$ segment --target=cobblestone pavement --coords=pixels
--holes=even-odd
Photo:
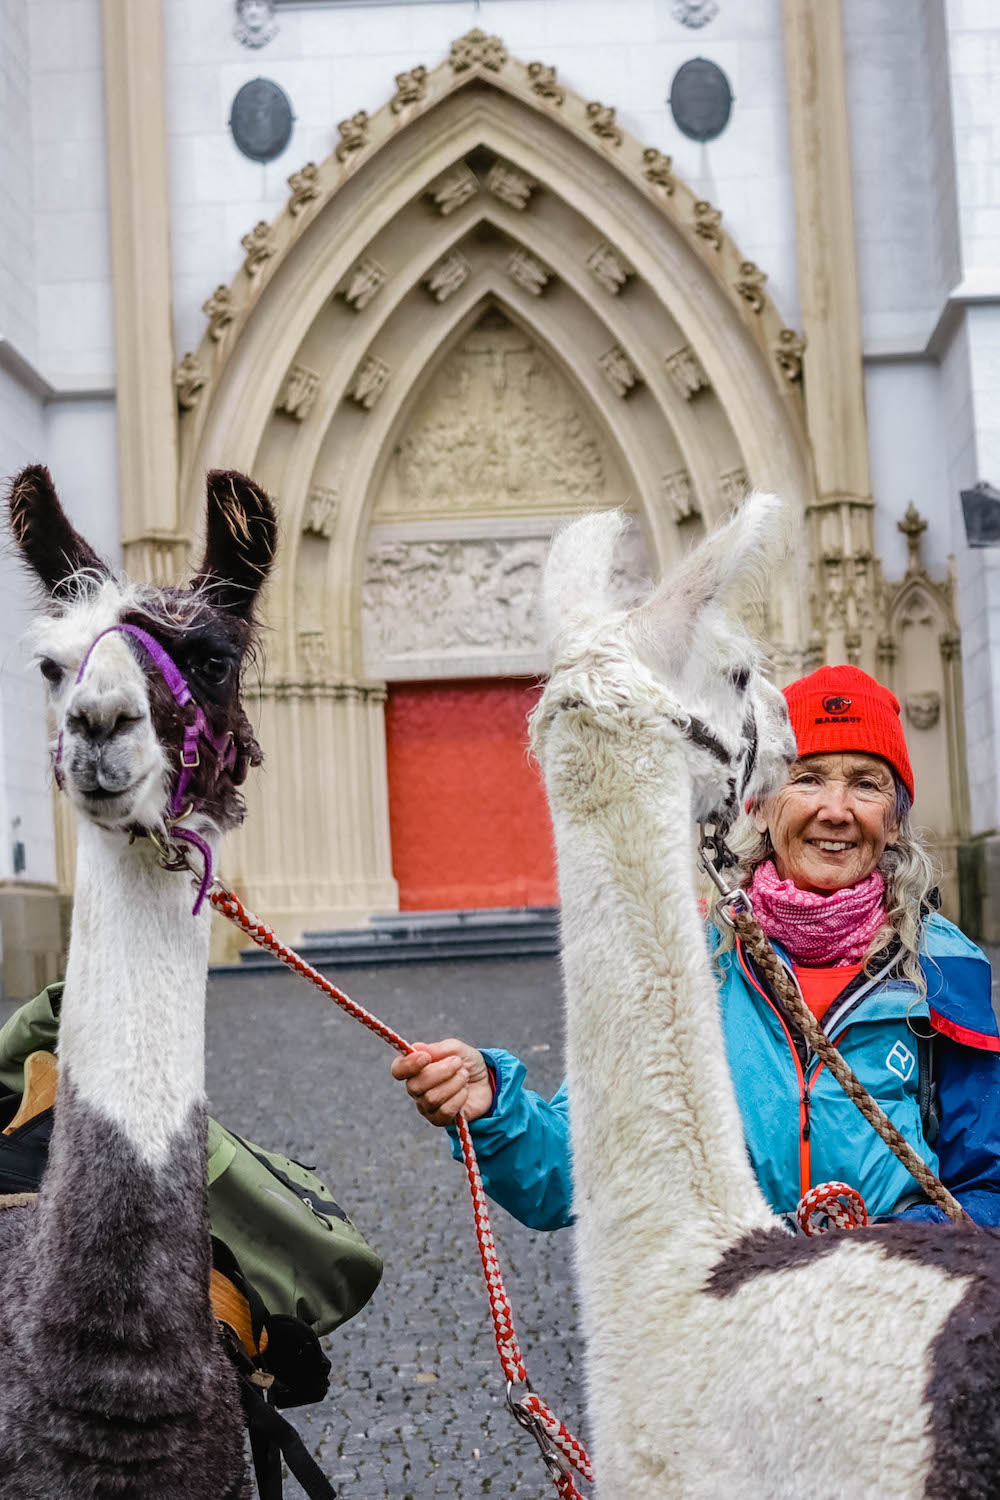
[[[344,1500],[433,1500],[487,1496],[550,1500],[554,1493],[532,1440],[508,1416],[475,1240],[468,1187],[461,1166],[450,1159],[446,1135],[422,1121],[388,1070],[394,1053],[301,981],[280,972],[251,977],[219,975],[210,982],[208,1017],[210,1111],[241,1134],[316,1166],[385,1263],[384,1279],[369,1307],[325,1341],[334,1369],[330,1395],[324,1405],[289,1413]],[[562,1075],[562,1019],[556,962],[524,958],[339,970],[334,981],[410,1040],[431,1040],[454,1033],[481,1044],[506,1045],[526,1059],[530,1084],[548,1095]],[[572,1234],[530,1233],[497,1208],[494,1229],[523,1352],[534,1383],[573,1430],[583,1437],[579,1344],[571,1272]],[[303,1492],[289,1477],[285,1495],[300,1500]]]

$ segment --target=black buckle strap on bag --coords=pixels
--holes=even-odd
[[[247,1425],[255,1474],[260,1500],[283,1500],[282,1459],[310,1500],[337,1500],[337,1493],[305,1446],[299,1433],[267,1398],[267,1392],[253,1379],[259,1373],[235,1337],[225,1337],[227,1351],[237,1371],[244,1414]]]

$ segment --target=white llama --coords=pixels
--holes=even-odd
[[[268,498],[240,474],[214,472],[208,477],[206,551],[201,569],[188,588],[154,589],[113,577],[66,519],[46,470],[37,465],[16,476],[10,491],[10,527],[21,554],[45,592],[45,611],[33,637],[60,735],[57,771],[78,814],[77,875],[59,1038],[60,1086],[46,1175],[37,1201],[0,1212],[0,1498],[11,1500],[250,1500],[237,1377],[223,1349],[209,1298],[210,1259],[205,1187],[204,1012],[211,914],[207,903],[194,915],[191,876],[164,867],[149,833],[165,839],[169,819],[199,839],[205,852],[244,815],[238,785],[261,756],[239,695],[242,664],[254,638],[254,605],[274,556],[276,521]]]
[[[555,833],[561,891],[578,1266],[588,1353],[589,1409],[600,1500],[774,1500],[1000,1496],[1000,1427],[996,1387],[1000,1369],[1000,1234],[955,1226],[907,1224],[805,1240],[788,1234],[766,1205],[749,1163],[724,1049],[711,963],[696,895],[691,821],[727,819],[737,805],[776,787],[795,751],[782,697],[761,675],[759,654],[737,620],[780,547],[781,505],[758,494],[675,569],[649,601],[631,612],[614,611],[607,586],[621,517],[602,513],[573,524],[555,540],[544,580],[545,613],[556,665],[534,716],[533,739],[545,776]]]

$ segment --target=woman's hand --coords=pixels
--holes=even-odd
[[[396,1059],[391,1066],[392,1077],[406,1081],[407,1091],[414,1100],[419,1113],[436,1126],[452,1125],[460,1111],[471,1122],[486,1114],[493,1103],[493,1085],[482,1053],[459,1039],[449,1038],[432,1044],[415,1043],[413,1052]]]

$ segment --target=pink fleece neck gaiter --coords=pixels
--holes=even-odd
[[[878,870],[853,886],[826,895],[800,889],[792,881],[779,879],[773,860],[766,860],[755,868],[749,889],[755,914],[768,937],[780,943],[794,962],[807,965],[838,967],[859,962],[885,921],[885,880]]]

